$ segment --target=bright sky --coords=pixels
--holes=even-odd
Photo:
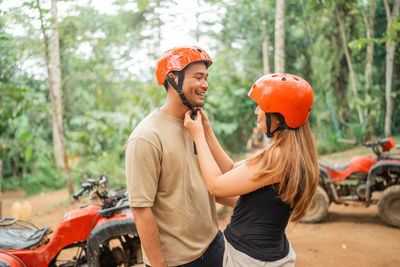
[[[177,4],[168,8],[165,13],[172,14],[176,14],[174,19],[171,19],[162,26],[163,30],[163,40],[160,47],[161,52],[176,46],[196,44],[204,49],[213,57],[212,45],[212,40],[206,37],[201,37],[197,44],[193,34],[196,27],[196,12],[201,12],[200,21],[214,21],[218,13],[212,11],[209,6],[200,1],[202,4],[198,6],[198,0],[175,0]],[[146,54],[140,51],[133,51],[134,62],[127,62],[126,64],[132,73],[139,75],[143,75],[149,67],[155,65],[154,59],[149,59]],[[96,7],[101,12],[111,14],[117,10],[117,7],[112,5],[115,0],[104,0],[100,1],[96,0],[80,0],[80,4],[91,2],[91,5]],[[58,1],[58,9],[59,17],[65,16],[68,8],[74,1],[68,1],[66,2]],[[9,7],[21,6],[21,1],[9,0],[4,0],[0,5],[0,10],[6,11]],[[7,31],[13,34],[17,34],[23,30],[15,27]],[[83,44],[77,53],[90,51],[90,49]],[[42,5],[48,9],[50,5],[50,0],[42,0]],[[129,8],[135,9],[135,4],[125,6]],[[215,25],[214,29],[219,30],[218,25]]]
[[[161,45],[161,50],[163,51],[178,45],[190,44],[194,44],[196,42],[194,37],[191,36],[190,31],[195,29],[196,25],[195,17],[196,11],[204,12],[209,14],[203,14],[202,17],[206,16],[210,17],[210,12],[207,12],[208,5],[204,4],[198,5],[198,0],[175,0],[177,5],[171,6],[167,12],[167,13],[171,14],[175,13],[176,15],[174,20],[163,25],[164,32],[163,37],[164,41]],[[91,5],[95,6],[100,12],[111,14],[116,11],[116,7],[112,5],[113,0],[106,0],[104,1],[93,1],[96,3]],[[205,49],[209,48],[205,42],[203,45]],[[133,4],[132,6],[133,10],[134,8]],[[129,8],[129,5],[126,7]]]

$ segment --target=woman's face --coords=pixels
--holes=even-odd
[[[267,129],[266,124],[266,115],[264,111],[258,106],[257,106],[255,110],[255,114],[257,115],[257,129],[264,133],[266,133]]]

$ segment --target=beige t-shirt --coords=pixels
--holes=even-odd
[[[152,211],[155,217],[160,235],[161,246],[168,265],[173,266],[189,263],[200,256],[205,251],[216,235],[218,230],[215,202],[215,198],[210,195],[202,178],[197,157],[194,153],[194,145],[193,140],[183,125],[183,120],[176,118],[157,109],[142,120],[129,137],[126,147],[126,157],[125,161],[126,177],[130,207],[152,207]],[[150,265],[146,256],[144,254],[144,260],[146,264]]]

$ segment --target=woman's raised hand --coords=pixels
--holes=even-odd
[[[199,138],[204,137],[204,133],[202,120],[202,112],[198,113],[194,120],[190,117],[192,111],[190,110],[185,113],[184,126],[188,131],[191,136],[195,141]]]
[[[199,110],[200,114],[201,114],[203,127],[205,131],[209,130],[213,130],[211,128],[211,126],[210,122],[207,116],[203,111],[202,108],[197,109]]]

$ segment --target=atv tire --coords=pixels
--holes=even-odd
[[[142,257],[139,238],[137,233],[136,226],[133,219],[122,219],[118,220],[112,220],[101,224],[91,231],[88,241],[88,267],[123,266],[132,266],[133,264],[142,263]]]
[[[378,202],[378,211],[381,218],[388,224],[395,227],[400,227],[400,185],[394,185],[384,190],[382,196]]]
[[[322,187],[318,186],[314,197],[310,205],[306,214],[302,220],[301,218],[301,222],[308,223],[318,223],[322,221],[326,216],[328,212],[328,208],[330,203],[329,198],[326,192]]]

